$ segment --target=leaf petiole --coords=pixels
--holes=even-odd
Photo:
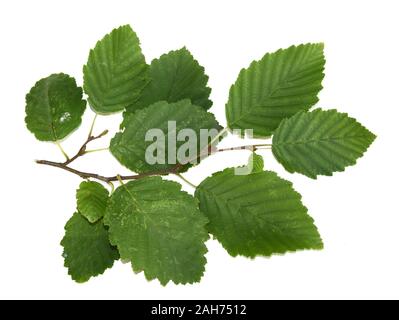
[[[90,153],[105,151],[109,150],[108,146],[107,148],[103,148],[88,150],[85,151],[85,154]]]
[[[62,147],[59,141],[57,140],[56,139],[55,143],[63,155],[66,159],[68,162],[70,159],[68,155]]]
[[[98,115],[96,113],[95,115],[92,122],[88,136],[88,138],[92,137],[93,132],[96,120]]]
[[[107,182],[110,187],[111,187],[111,191],[110,194],[112,195],[115,190],[115,187],[113,183],[109,181],[110,182]]]
[[[179,177],[182,180],[195,189],[197,188],[197,186],[189,181],[189,180],[185,178],[182,174],[176,173],[175,175]]]

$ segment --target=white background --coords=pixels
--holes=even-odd
[[[185,299],[372,298],[399,298],[399,250],[398,169],[399,10],[397,1],[219,1],[116,1],[13,1],[0,1],[0,129],[1,133],[0,286],[0,298],[74,298]],[[337,108],[352,115],[379,136],[357,165],[333,176],[312,180],[297,174],[288,174],[265,150],[266,167],[293,181],[316,223],[325,242],[325,251],[311,251],[252,260],[230,257],[215,240],[208,241],[207,270],[201,282],[195,285],[162,287],[157,281],[147,282],[142,274],[134,275],[129,265],[117,262],[113,269],[85,284],[74,284],[63,265],[61,240],[65,223],[75,210],[75,191],[80,181],[78,177],[56,169],[36,165],[33,159],[63,160],[54,144],[37,142],[24,125],[24,97],[37,80],[52,73],[64,72],[74,76],[82,84],[82,66],[86,62],[89,50],[105,34],[121,24],[131,24],[141,39],[143,51],[149,61],[167,51],[186,46],[206,69],[212,89],[213,111],[221,123],[225,124],[224,109],[229,87],[235,80],[240,69],[269,51],[305,42],[325,42],[326,75],[318,106],[325,108]],[[188,173],[187,177],[197,184],[213,172],[228,166],[243,164],[248,156],[246,150],[216,155]],[[110,174],[128,172],[105,152],[90,155],[73,165],[78,168]],[[72,154],[86,136],[93,112],[87,110],[82,127],[64,142],[65,149]],[[95,132],[108,128],[116,132],[121,115],[99,118]],[[224,146],[242,144],[237,138],[223,141]],[[107,146],[108,138],[92,145],[99,147]]]

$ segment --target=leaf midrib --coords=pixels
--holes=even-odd
[[[49,92],[50,84],[48,79],[46,82],[45,80],[45,93],[46,105],[48,109],[48,115],[51,128],[51,132],[53,136],[54,141],[57,141],[58,139],[55,128],[55,125],[53,116],[52,107],[50,104]]]
[[[337,141],[339,141],[349,139],[363,138],[367,138],[367,135],[354,135],[352,136],[334,137],[330,138],[314,139],[304,140],[300,140],[289,142],[281,142],[273,143],[273,146],[296,145],[308,144],[324,142]]]
[[[293,72],[300,72],[304,70],[300,68],[293,71],[294,67],[295,66],[291,66],[291,68],[288,73],[289,74],[286,79],[283,80],[282,83],[276,84],[277,87],[272,90],[265,98],[263,95],[261,100],[260,98],[255,105],[248,106],[247,111],[248,112],[243,112],[240,117],[231,123],[230,122],[230,126],[231,126],[236,124],[244,118],[251,114],[252,109],[263,108],[273,108],[273,106],[267,106],[268,101],[273,98],[273,95],[279,90],[280,90],[291,81],[291,77],[292,77],[296,74],[290,74]],[[316,57],[316,58],[308,60],[306,64],[307,64],[311,63],[320,57]],[[260,64],[261,60],[257,62]],[[245,70],[248,72],[249,68]],[[299,67],[304,67],[304,65],[303,65]]]
[[[170,101],[171,99],[172,93],[174,93],[176,85],[176,79],[179,72],[180,64],[181,60],[181,56],[179,55],[178,54],[178,59],[176,63],[176,67],[175,71],[172,76],[172,83],[170,87],[169,88],[167,95],[167,100],[165,101],[172,102]]]

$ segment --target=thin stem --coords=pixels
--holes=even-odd
[[[115,187],[113,183],[111,182],[107,182],[108,184],[111,188],[111,193],[112,195],[115,190]]]
[[[117,179],[121,185],[124,185],[124,183],[120,175],[118,175],[120,174],[116,175]]]
[[[92,135],[94,128],[96,120],[98,115],[96,113],[95,115],[92,122],[88,136],[89,139]]]
[[[104,130],[102,133],[96,136],[89,136],[87,139],[76,154],[71,158],[64,162],[64,165],[67,165],[71,163],[88,152],[86,150],[88,144],[93,141],[99,139],[104,136],[108,133],[108,130]]]
[[[190,163],[195,160],[202,159],[203,156],[207,156],[212,153],[212,145],[222,136],[228,131],[228,130],[227,126],[226,128],[222,129],[215,137],[211,139],[210,143],[202,149],[200,150],[199,154],[196,154],[195,157],[192,158],[187,161],[187,163]],[[183,166],[180,164],[178,164],[179,168]]]
[[[91,178],[99,180],[107,183],[112,182],[123,180],[135,180],[150,176],[159,175],[166,175],[172,173],[176,173],[179,167],[177,166],[169,170],[162,170],[145,173],[134,175],[129,175],[123,176],[119,175],[111,176],[105,176],[94,173],[85,172],[77,170],[68,166],[68,165],[64,163],[56,162],[45,160],[36,160],[36,163],[49,166],[55,167],[72,173],[79,176],[84,179]]]
[[[84,179],[91,178],[92,178],[103,181],[108,183],[110,180],[106,177],[97,174],[84,172],[74,169],[70,167],[63,163],[55,162],[44,160],[36,160],[36,163],[44,165],[46,165],[59,168],[75,174],[79,176]]]
[[[198,187],[196,185],[192,183],[181,174],[179,173],[174,174],[177,176],[189,185],[195,189]]]
[[[271,147],[266,146],[264,147],[257,147],[255,151],[258,150],[270,150],[273,148]]]
[[[256,144],[252,145],[245,145],[236,147],[224,148],[218,149],[214,152],[222,152],[229,151],[244,150],[255,151],[258,149],[265,148],[265,147],[269,148],[273,145],[269,144]]]
[[[108,133],[105,131],[97,137],[90,137],[75,156],[64,162],[56,162],[45,160],[37,160],[36,163],[49,166],[55,167],[72,173],[79,176],[84,179],[92,178],[108,183],[118,181],[131,180],[135,180],[150,176],[158,175],[162,175],[175,174],[188,184],[194,188],[196,188],[196,186],[181,175],[178,171],[184,166],[180,163],[178,163],[173,167],[169,169],[161,170],[139,174],[122,176],[121,175],[109,176],[105,176],[94,173],[85,172],[77,170],[73,168],[69,167],[69,164],[81,155],[85,154],[86,150],[85,148],[88,142],[92,141]],[[254,151],[258,148],[265,147],[270,147],[270,144],[259,144],[255,145],[251,145],[228,148],[218,149],[214,152],[219,152],[237,150],[249,150]]]
[[[70,158],[69,157],[62,147],[60,142],[57,140],[56,139],[55,143],[63,155],[66,159],[66,161],[69,161]]]
[[[216,141],[228,131],[228,130],[227,126],[226,128],[222,129],[210,142],[208,146],[212,146]]]
[[[103,148],[88,150],[85,151],[85,154],[97,152],[105,151],[109,150],[108,146],[107,148]]]

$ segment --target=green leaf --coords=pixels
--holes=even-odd
[[[104,216],[109,194],[108,190],[101,185],[100,183],[92,181],[85,181],[80,184],[79,188],[76,193],[77,203],[77,207],[79,212],[92,223],[96,222]]]
[[[199,281],[203,274],[206,261],[204,255],[207,251],[204,243],[208,237],[205,227],[207,220],[198,208],[198,202],[190,195],[182,191],[178,183],[163,180],[159,177],[149,177],[132,181],[117,188],[111,197],[105,216],[105,224],[109,226],[110,237],[111,243],[117,246],[122,260],[130,261],[135,272],[144,271],[147,280],[158,278],[161,284],[166,285],[170,280],[177,284],[193,283]]]
[[[266,256],[304,249],[321,249],[323,245],[318,232],[313,223],[313,219],[307,214],[307,210],[301,202],[301,197],[292,187],[292,183],[278,177],[276,173],[268,171],[263,171],[245,175],[236,175],[233,167],[217,173],[206,179],[198,186],[195,195],[200,200],[200,208],[210,221],[208,229],[232,256],[242,255],[249,257],[254,257],[259,255]]]
[[[195,60],[191,54],[185,47],[176,51],[172,51],[163,55],[158,59],[154,59],[149,67],[149,71],[151,82],[144,89],[140,98],[134,103],[127,108],[127,112],[133,112],[139,109],[142,109],[158,101],[166,101],[170,103],[177,102],[184,99],[190,99],[193,104],[200,106],[206,110],[212,106],[212,102],[209,98],[211,90],[207,85],[208,77],[205,73],[203,67]]]
[[[84,67],[84,89],[88,96],[89,103],[95,112],[103,114],[107,114],[121,111],[126,107],[136,101],[144,87],[148,84],[148,68],[141,50],[139,40],[135,33],[128,24],[115,29],[96,44],[95,48],[90,51],[88,62]]]
[[[74,281],[81,283],[88,281],[92,277],[103,273],[107,268],[111,268],[115,260],[119,259],[118,251],[110,245],[107,231],[104,226],[102,220],[92,224],[85,219],[80,213],[75,213],[65,226],[66,233],[60,244],[64,247],[63,256],[65,260],[65,265],[68,269],[68,272]]]
[[[273,140],[272,150],[275,157],[285,168],[288,172],[298,172],[315,179],[319,175],[326,175],[331,176],[333,172],[340,171],[344,171],[345,167],[355,164],[357,159],[363,155],[363,154],[375,139],[375,135],[368,130],[355,120],[344,113],[340,113],[335,110],[324,111],[319,108],[311,112],[301,112],[289,119],[284,120],[276,131]]]
[[[323,72],[325,61],[323,53],[323,44],[306,44],[304,45],[294,46],[265,55],[261,60],[252,62],[249,68],[241,70],[237,80],[230,90],[229,98],[226,108],[226,115],[229,128],[234,129],[253,129],[254,136],[266,137],[271,135],[284,118],[289,118],[299,111],[308,110],[318,101],[317,94],[322,88],[321,82],[324,76]]]
[[[54,74],[46,78],[39,80],[26,96],[26,116],[25,120],[27,127],[35,136],[39,141],[56,141],[64,138],[73,131],[79,127],[81,123],[81,119],[86,107],[86,101],[82,99],[82,89],[76,85],[75,79],[65,74]]]
[[[238,168],[236,174],[239,175],[247,175],[253,173],[262,172],[264,169],[264,160],[262,156],[257,154],[254,152],[252,152],[248,160],[248,164],[245,165]]]
[[[213,114],[206,112],[200,107],[191,104],[190,100],[183,100],[176,103],[158,102],[144,109],[136,111],[135,113],[127,115],[123,123],[124,131],[117,133],[111,141],[110,150],[119,162],[131,170],[138,173],[167,170],[175,167],[177,162],[183,162],[178,153],[180,148],[183,144],[194,149],[193,158],[197,158],[196,155],[206,148],[209,142],[208,139],[201,139],[201,129],[215,129],[215,133],[221,129]],[[165,141],[159,145],[159,151],[156,155],[161,159],[151,159],[159,163],[150,164],[146,157],[149,153],[147,148],[155,143],[154,140],[160,142],[160,139],[150,139],[150,141],[144,141],[149,130],[154,128],[163,132],[165,137]],[[176,141],[174,135],[179,133],[182,129],[192,129],[197,136],[192,139],[187,141]],[[176,145],[176,151],[169,147],[169,141]],[[175,120],[175,129],[173,123],[168,123]],[[186,168],[190,165],[187,164],[182,167]]]
[[[252,173],[256,173],[261,172],[264,170],[264,160],[262,156],[257,154],[254,151],[250,156],[249,160],[249,164],[253,163],[252,164]]]

